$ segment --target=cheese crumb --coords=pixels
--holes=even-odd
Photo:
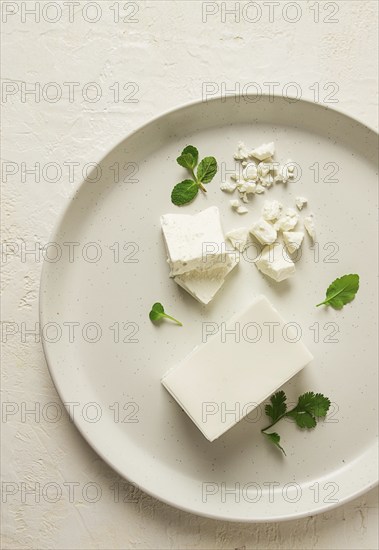
[[[281,282],[294,274],[296,270],[294,262],[292,261],[287,252],[281,243],[275,243],[264,247],[264,248],[255,263],[256,267],[263,273],[277,282]]]
[[[304,233],[302,232],[288,231],[284,231],[283,234],[283,240],[289,253],[293,253],[298,250],[301,246],[304,238]]]
[[[272,221],[277,220],[280,216],[283,208],[282,204],[279,201],[276,200],[272,201],[265,201],[264,204],[262,211],[262,217],[267,221]]]
[[[315,226],[314,219],[314,214],[310,214],[309,216],[305,217],[303,221],[304,223],[305,228],[311,238],[313,242],[315,242],[316,236]]]
[[[277,237],[277,232],[273,225],[262,218],[254,223],[249,232],[256,237],[261,244],[272,244],[276,241]]]
[[[301,211],[303,207],[307,204],[308,200],[307,198],[303,197],[296,197],[295,200],[296,207]]]
[[[246,247],[248,236],[249,231],[247,227],[239,227],[241,228],[234,229],[228,232],[225,236],[231,243],[234,248],[242,253]]]

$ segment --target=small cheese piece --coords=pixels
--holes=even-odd
[[[295,201],[296,207],[300,210],[307,204],[308,200],[307,198],[303,197],[296,197]]]
[[[285,231],[283,233],[283,240],[289,253],[292,253],[296,251],[301,247],[304,237],[304,233],[302,232],[288,231],[289,232]]]
[[[225,238],[229,240],[234,248],[239,251],[243,252],[245,248],[247,243],[248,235],[249,231],[247,227],[239,227],[241,228],[234,229],[226,233]]]
[[[294,264],[282,244],[277,242],[264,248],[255,263],[256,267],[263,273],[277,282],[281,282],[294,274],[296,269]]]
[[[244,143],[245,142],[240,141],[237,146],[237,151],[234,155],[234,159],[244,161],[242,160],[247,160],[249,156],[249,152],[246,147]]]
[[[236,208],[236,212],[239,214],[244,214],[248,213],[248,209],[245,207],[241,205]]]
[[[310,215],[304,218],[303,222],[306,229],[313,242],[315,241],[316,237],[316,233],[314,219],[314,214],[310,214]]]
[[[230,200],[230,206],[234,209],[238,208],[240,205],[240,203],[238,199],[234,199]]]
[[[237,186],[237,183],[234,181],[227,181],[222,183],[221,182],[220,189],[223,191],[231,193],[234,192]]]
[[[204,343],[196,348],[175,367],[170,370],[163,376],[161,383],[209,441],[215,440],[236,424],[308,364],[314,357],[298,337],[295,327],[289,327],[277,311],[264,296],[258,296],[245,310],[228,321],[220,323],[217,327],[212,323],[213,335]],[[246,422],[246,433],[249,438],[249,426]],[[178,407],[177,414],[183,414]]]
[[[194,270],[174,277],[175,282],[200,302],[206,305],[211,301],[222,286],[226,277],[238,263],[237,253],[232,253],[227,256],[224,266],[211,269],[204,271]]]
[[[262,218],[253,224],[249,232],[254,235],[258,240],[262,244],[271,244],[275,242],[277,238],[277,232],[273,225]]]
[[[175,214],[168,214],[161,216],[161,225],[165,240],[168,257],[168,262],[171,268],[171,276],[177,275],[191,271],[195,269],[202,270],[217,266],[225,261],[225,255],[226,245],[220,220],[219,211],[217,207],[210,207],[195,215]]]
[[[299,218],[299,214],[292,208],[287,208],[275,224],[275,229],[278,231],[289,231],[295,228],[298,222]]]
[[[275,146],[274,142],[268,142],[270,143],[260,145],[260,146],[256,148],[251,151],[251,155],[261,161],[263,161],[273,156],[275,152]]]
[[[267,221],[273,221],[277,220],[280,216],[283,208],[282,204],[276,200],[272,201],[265,201],[263,206],[262,213],[262,217]]]

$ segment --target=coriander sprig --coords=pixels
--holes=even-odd
[[[184,148],[180,156],[176,159],[179,165],[187,169],[192,177],[192,179],[187,179],[177,184],[172,190],[171,197],[173,204],[180,206],[189,203],[195,198],[200,188],[205,194],[207,191],[203,184],[209,183],[213,178],[217,172],[217,160],[213,157],[205,157],[198,165],[199,152],[194,146],[190,145]],[[198,163],[196,174],[195,173],[195,168]]]
[[[160,303],[154,303],[150,312],[149,315],[150,320],[155,322],[165,318],[169,319],[181,326],[183,326],[182,323],[173,317],[165,313],[163,305]]]
[[[319,418],[325,417],[329,409],[331,403],[329,399],[320,393],[306,392],[299,397],[297,405],[291,410],[287,411],[286,395],[284,391],[278,391],[270,399],[270,404],[265,405],[265,414],[271,418],[271,423],[260,431],[285,454],[284,448],[280,445],[280,436],[277,432],[268,433],[266,432],[284,417],[292,418],[298,427],[303,428],[311,429],[315,427]]]
[[[326,292],[326,297],[324,301],[316,305],[316,307],[323,305],[329,305],[336,309],[342,309],[344,305],[352,301],[354,298],[359,288],[359,276],[356,274],[349,274],[336,279],[331,283]]]

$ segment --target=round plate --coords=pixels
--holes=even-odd
[[[218,519],[242,521],[276,521],[313,514],[343,503],[377,483],[376,433],[377,366],[376,353],[376,169],[377,134],[338,111],[303,101],[292,103],[283,98],[263,97],[257,102],[231,97],[189,105],[160,116],[127,137],[107,155],[82,184],[63,214],[46,251],[41,286],[41,319],[47,363],[63,403],[76,403],[74,420],[84,437],[117,472],[150,494],[181,509]],[[267,422],[262,406],[215,442],[210,444],[160,384],[162,375],[202,341],[202,322],[220,323],[246,307],[246,303],[261,293],[266,295],[286,320],[297,323],[304,341],[316,359],[284,387],[290,402],[304,391],[322,392],[333,400],[329,416],[313,430],[303,431],[287,420],[276,426],[288,456],[284,456],[259,433]],[[170,279],[160,227],[160,215],[180,210],[170,202],[171,187],[188,176],[175,160],[188,143],[197,146],[201,157],[212,155],[219,161],[219,172],[203,193],[179,212],[192,214],[214,204],[220,208],[224,230],[251,224],[258,216],[264,200],[278,199],[291,208],[298,194],[310,200],[302,214],[315,212],[317,242],[314,247],[306,237],[294,278],[277,285],[258,272],[249,256],[244,258],[208,307],[202,306]],[[218,187],[235,167],[233,155],[240,140],[250,147],[274,140],[277,160],[292,159],[302,167],[296,182],[276,186],[250,201],[248,214],[240,216],[229,207],[230,196]],[[359,273],[361,284],[355,300],[339,312],[327,307],[316,308],[332,280],[347,273]],[[183,328],[166,321],[155,327],[147,317],[153,302],[162,302],[166,310],[183,322]]]

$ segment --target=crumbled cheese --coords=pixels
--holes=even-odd
[[[291,208],[287,208],[285,212],[275,223],[275,229],[278,231],[289,231],[295,228],[297,224],[299,219],[299,215],[295,210]]]
[[[234,248],[242,253],[246,247],[248,236],[249,231],[247,227],[239,227],[241,228],[234,229],[226,233],[225,238],[229,240]]]
[[[242,206],[238,206],[238,208],[236,210],[237,213],[240,214],[244,214],[248,213],[248,209],[245,207],[241,205]]]
[[[223,191],[231,193],[234,192],[237,186],[237,183],[232,181],[233,182],[229,182],[227,181],[222,183],[221,182],[220,189]]]
[[[283,234],[283,240],[289,253],[292,253],[296,251],[301,247],[304,237],[304,233],[302,232],[288,231],[284,231]]]
[[[296,197],[295,200],[296,207],[300,210],[307,204],[308,200],[307,198],[303,197]]]
[[[316,237],[315,225],[314,220],[314,216],[315,215],[311,214],[309,216],[305,217],[303,221],[304,223],[305,228],[307,231],[313,242],[315,241]]]
[[[277,232],[272,224],[262,218],[253,224],[249,232],[254,235],[258,240],[262,244],[271,244],[275,242],[277,238]]]
[[[257,186],[256,184],[255,192],[256,194],[260,194],[265,192],[265,188],[262,185],[258,184]]]
[[[272,201],[265,201],[262,211],[262,215],[265,220],[268,221],[273,221],[277,220],[280,216],[283,208],[282,204],[276,200]]]
[[[256,267],[263,273],[273,279],[277,282],[281,282],[294,274],[296,270],[295,265],[288,255],[287,252],[281,243],[275,243],[264,247],[264,248],[255,263]]]
[[[240,161],[246,160],[249,158],[249,154],[250,154],[245,145],[242,141],[238,143],[237,148],[237,152],[234,154],[234,158],[237,160],[242,160]]]
[[[274,142],[268,142],[270,143],[260,145],[260,146],[256,148],[251,151],[251,155],[261,161],[263,161],[273,156],[275,152],[275,146]]]
[[[233,200],[230,200],[230,204],[233,209],[239,208],[240,204],[239,200],[235,199],[231,199]]]

